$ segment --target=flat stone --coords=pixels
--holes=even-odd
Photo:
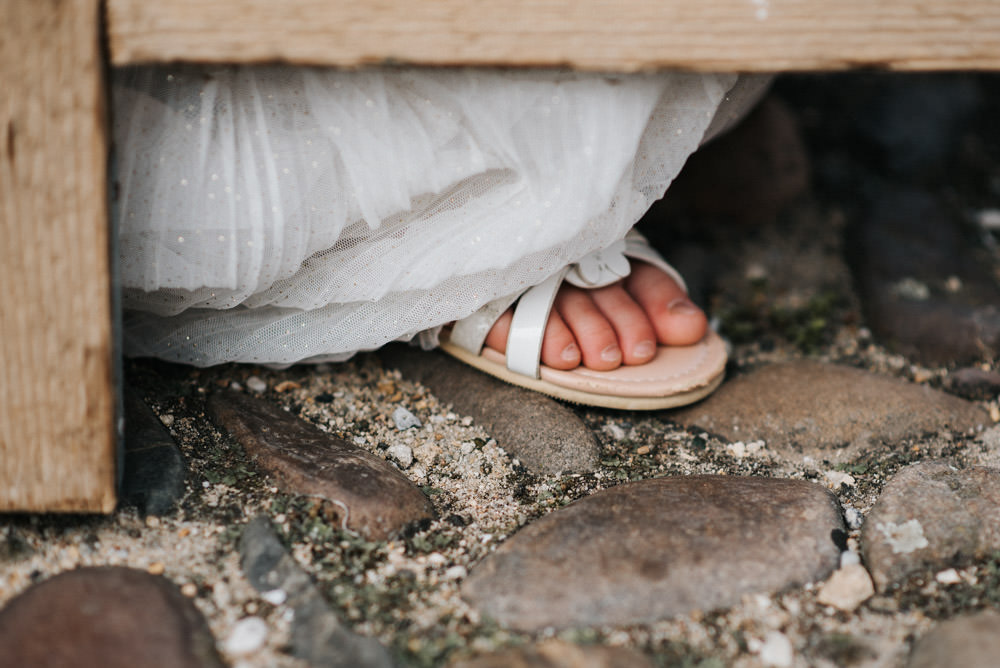
[[[139,666],[154,668],[220,668],[224,665],[215,648],[215,643],[204,619],[191,600],[185,598],[168,579],[125,567],[90,567],[62,573],[31,587],[9,602],[0,612],[0,656],[4,665],[40,668],[72,666],[100,666],[104,668],[132,668]]]
[[[323,498],[331,501],[344,510],[342,520],[346,527],[363,533],[373,540],[386,539],[410,523],[434,516],[431,503],[417,487],[391,464],[347,441],[326,433],[266,400],[232,391],[222,391],[212,395],[207,402],[208,411],[214,421],[233,436],[260,468],[269,473],[286,492]]]
[[[809,361],[796,361],[766,366],[726,381],[718,391],[704,401],[672,413],[670,417],[681,424],[699,427],[733,441],[765,440],[770,450],[796,458],[806,454],[834,461],[846,461],[868,446],[943,429],[964,431],[989,422],[988,415],[978,406],[935,389],[849,367]]]
[[[457,361],[443,353],[422,351],[405,345],[385,346],[380,353],[387,367],[399,369],[406,378],[423,384],[443,402],[451,403],[456,411],[471,416],[488,431],[502,448],[534,472],[553,475],[569,472],[586,472],[596,469],[600,448],[595,436],[571,409],[546,396],[504,383]]]
[[[1000,549],[1000,468],[976,467],[959,470],[940,460],[915,463],[897,472],[888,483],[866,519],[861,536],[863,554],[876,586],[880,591],[913,571],[928,567],[941,568],[952,565],[955,560],[978,558]]]
[[[956,618],[942,623],[933,629],[916,644],[906,664],[907,668],[939,668],[943,666],[953,666],[965,668],[994,668],[997,664],[997,658],[1000,654],[1000,615],[991,610],[974,615]]]
[[[840,550],[834,541],[844,536],[839,504],[829,491],[811,481],[719,476],[684,476],[645,480],[602,491],[542,517],[523,528],[477,566],[461,588],[464,597],[486,615],[518,630],[535,631],[548,626],[559,627],[645,623],[697,610],[706,611],[733,605],[748,592],[771,592],[825,578],[837,566]]]
[[[346,627],[326,603],[319,590],[306,572],[302,570],[284,548],[266,516],[258,516],[249,523],[242,534],[239,545],[242,568],[251,585],[261,593],[280,600],[294,611],[291,633],[292,654],[312,665],[333,668],[392,668],[396,665],[389,651],[376,640],[358,635]]]
[[[588,646],[575,645],[564,641],[553,639],[532,646],[516,648],[457,661],[451,664],[451,668],[654,668],[652,661],[637,651],[622,647]]]
[[[962,212],[949,209],[942,197],[935,197],[922,188],[894,187],[877,194],[852,237],[849,253],[868,324],[876,338],[895,350],[922,362],[933,364],[962,363],[996,356],[1000,351],[1000,291],[989,252],[969,242],[969,234],[962,228]]]
[[[136,392],[125,390],[124,396],[125,431],[124,446],[124,462],[121,486],[122,504],[137,507],[142,514],[160,516],[170,512],[183,495],[186,465],[179,449],[169,432],[159,419]]]

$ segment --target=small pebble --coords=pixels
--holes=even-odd
[[[227,653],[233,655],[245,655],[258,650],[264,645],[268,634],[268,627],[265,621],[258,617],[247,617],[236,623],[225,642],[224,648]]]
[[[844,509],[844,519],[849,529],[854,530],[861,528],[864,521],[863,515],[855,508],[848,507]]]
[[[161,415],[160,420],[163,425],[168,428],[174,424],[175,417],[171,414],[166,414],[162,416]]]
[[[763,642],[759,647],[759,657],[762,663],[767,666],[774,666],[778,668],[786,668],[792,666],[794,654],[790,640],[783,633],[776,631],[771,631],[766,636]]]
[[[412,465],[414,459],[412,449],[408,446],[404,444],[396,444],[388,448],[387,452],[390,457],[398,463],[401,468],[405,469]]]
[[[394,411],[392,417],[396,427],[400,431],[415,427],[421,427],[422,425],[421,421],[407,409],[399,405]]]
[[[607,432],[614,440],[619,441],[625,439],[627,435],[624,429],[618,425],[613,423],[604,425],[603,430]]]
[[[956,584],[961,582],[962,578],[954,568],[951,568],[938,572],[935,576],[936,581],[942,584]]]
[[[861,564],[860,555],[855,550],[847,550],[840,554],[840,567],[843,568],[850,565]]]
[[[735,459],[741,459],[747,456],[756,455],[765,447],[765,442],[760,440],[746,443],[739,441],[726,445],[727,450]]]
[[[844,566],[834,572],[820,590],[816,600],[823,605],[829,605],[843,611],[849,612],[854,610],[875,593],[873,582],[867,571],[861,564],[857,563]]]
[[[467,575],[467,569],[461,565],[457,565],[449,568],[445,571],[444,576],[445,580],[457,580],[465,578]]]
[[[196,585],[192,583],[186,583],[180,587],[181,594],[189,598],[193,598],[197,596],[198,590]]]
[[[891,292],[897,296],[906,299],[914,301],[924,301],[930,298],[930,289],[926,284],[912,277],[905,277],[894,284],[891,288]]]
[[[636,453],[639,455],[646,455],[650,453],[651,449],[651,447],[647,445],[645,445],[638,448],[637,447]]]
[[[840,471],[831,470],[823,473],[828,487],[835,490],[839,490],[843,486],[854,487],[857,481],[850,474]]]
[[[297,382],[290,380],[286,380],[281,382],[274,387],[275,391],[280,393],[295,389],[300,389],[302,385]]]
[[[147,572],[152,575],[162,575],[165,570],[165,565],[161,562],[155,562],[147,567]]]
[[[1000,230],[1000,210],[994,209],[985,209],[978,212],[976,216],[978,224],[985,229],[992,230]]]
[[[767,279],[768,275],[768,271],[765,266],[757,262],[752,262],[747,264],[744,275],[748,281],[762,281]]]
[[[287,593],[285,590],[278,588],[261,593],[261,598],[272,605],[282,605],[287,599]]]
[[[247,388],[256,393],[264,393],[267,389],[267,383],[260,378],[254,375],[247,378],[246,381]]]

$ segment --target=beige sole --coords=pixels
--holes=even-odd
[[[656,394],[642,395],[642,386],[631,387],[626,396],[619,391],[621,384],[614,376],[619,373],[632,373],[644,367],[626,367],[610,372],[596,372],[584,369],[572,372],[563,372],[544,368],[542,373],[566,379],[572,376],[585,376],[587,384],[599,391],[589,391],[575,387],[568,387],[555,383],[550,379],[529,377],[511,371],[502,363],[488,358],[485,353],[502,360],[501,354],[484,348],[484,355],[477,355],[443,340],[440,345],[443,351],[470,366],[510,384],[532,390],[562,400],[582,405],[625,410],[661,410],[687,405],[702,399],[714,391],[723,381],[726,357],[724,344],[715,333],[710,333],[702,343],[695,345],[708,350],[709,361],[695,368],[696,377],[690,377],[692,369],[682,369],[681,373],[687,375],[683,381],[684,385],[664,391],[661,382]],[[608,378],[604,383],[609,391],[601,393],[602,378]]]

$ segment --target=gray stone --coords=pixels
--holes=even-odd
[[[123,470],[121,486],[121,499],[123,504],[136,507],[144,514],[157,516],[169,513],[183,495],[186,465],[176,443],[159,419],[136,392],[125,390],[124,395],[125,429]]]
[[[214,421],[233,435],[259,467],[271,474],[286,492],[329,499],[344,511],[340,519],[346,527],[359,531],[376,540],[388,537],[412,522],[432,517],[433,508],[422,492],[394,466],[349,442],[326,433],[309,423],[262,399],[231,391],[221,391],[208,398],[208,410]]]
[[[29,588],[0,610],[0,656],[4,665],[42,668],[72,666],[100,666],[104,668],[132,668],[139,666],[154,668],[222,668],[223,664],[215,648],[215,643],[204,619],[192,602],[183,596],[169,580],[137,570],[121,567],[93,567],[64,572]]]
[[[942,623],[933,629],[916,644],[907,663],[907,668],[940,668],[944,666],[952,666],[964,668],[994,668],[997,664],[1000,653],[1000,615],[992,611],[987,611],[972,616],[962,617]]]
[[[442,401],[452,404],[456,411],[472,416],[495,438],[498,444],[532,471],[554,475],[567,472],[588,472],[597,466],[600,447],[594,435],[573,411],[549,397],[504,383],[438,352],[421,351],[404,345],[384,347],[380,353],[387,367],[396,368],[408,379],[422,383]]]
[[[697,610],[705,611],[733,605],[747,592],[771,592],[824,578],[838,565],[839,550],[834,539],[844,537],[838,501],[827,489],[807,481],[719,476],[686,476],[653,479],[624,485],[594,494],[529,524],[481,562],[464,583],[461,594],[481,612],[515,629],[533,631],[546,627],[644,623]]]
[[[771,450],[796,458],[806,454],[836,461],[847,461],[870,445],[945,429],[964,431],[989,422],[988,415],[978,406],[934,389],[844,366],[808,361],[797,361],[766,366],[729,380],[714,394],[701,403],[672,413],[671,418],[680,423],[699,427],[733,441],[765,440]]]
[[[327,605],[318,589],[309,576],[285,550],[266,516],[258,516],[249,523],[242,534],[239,546],[243,571],[252,586],[262,593],[280,590],[284,592],[284,602],[294,610],[291,634],[292,653],[312,665],[334,668],[391,668],[396,665],[387,649],[376,640],[357,635],[343,625],[339,618]]]
[[[451,668],[653,668],[653,662],[637,651],[622,647],[583,646],[553,639],[532,646],[516,648],[456,661],[451,664]]]
[[[856,281],[865,309],[866,320],[876,337],[894,349],[923,362],[935,364],[960,363],[996,356],[1000,349],[1000,294],[989,251],[970,244],[962,223],[962,213],[949,206],[943,197],[929,194],[926,188],[891,187],[877,194],[856,230],[851,248]],[[920,286],[917,291],[905,286]]]
[[[957,559],[982,557],[1000,548],[1000,469],[981,467],[958,470],[943,461],[937,460],[917,463],[900,470],[888,483],[866,519],[861,536],[863,554],[876,586],[880,591],[913,571],[929,567],[947,567]]]

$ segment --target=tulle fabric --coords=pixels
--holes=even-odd
[[[569,263],[620,238],[661,195],[704,136],[735,76],[679,73],[619,76],[555,71],[399,70],[350,71],[277,67],[130,68],[114,72],[114,142],[112,210],[118,233],[127,353],[201,365],[233,361],[285,365],[304,360],[336,360],[423,332],[429,346],[439,325],[464,317],[495,298],[522,291]]]

